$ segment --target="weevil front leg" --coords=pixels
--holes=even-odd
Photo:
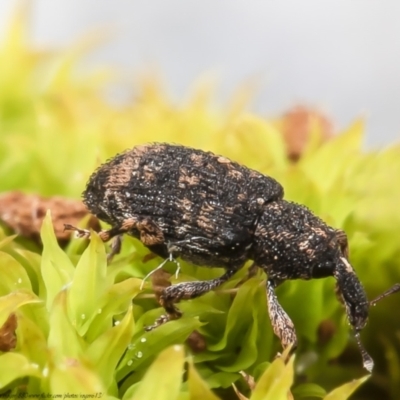
[[[122,234],[131,232],[135,230],[139,232],[139,237],[143,244],[150,247],[164,243],[164,237],[162,232],[158,226],[152,220],[145,218],[140,219],[133,217],[125,220],[119,225],[112,227],[107,230],[103,230],[98,233],[100,238],[104,242],[106,242],[113,238],[115,238],[111,246],[111,250],[107,257],[108,262],[110,263],[113,257],[120,252],[121,248]],[[75,231],[77,236],[81,238],[90,238],[90,230],[78,228],[69,224],[64,224],[64,229],[67,230]]]
[[[170,320],[178,319],[182,316],[182,312],[174,304],[183,299],[192,299],[200,296],[218,287],[231,278],[234,274],[242,266],[231,269],[228,269],[221,277],[206,281],[201,281],[185,282],[170,286],[164,289],[159,299],[159,303],[165,309],[166,314],[157,319],[153,325],[146,327],[146,330],[149,331],[157,327]]]
[[[269,316],[270,318],[274,333],[280,339],[283,349],[291,345],[293,350],[297,347],[297,338],[294,325],[290,318],[279,303],[274,290],[277,285],[274,280],[269,279],[267,282],[267,300]]]

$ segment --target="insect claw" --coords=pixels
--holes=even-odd
[[[166,315],[161,315],[155,322],[153,325],[150,325],[145,327],[145,331],[148,332],[152,330],[169,321],[170,319],[170,317]]]
[[[82,229],[69,224],[64,224],[64,231],[68,230],[72,231],[76,231],[75,232],[76,237],[81,238],[89,238],[90,236],[90,231],[86,229]]]

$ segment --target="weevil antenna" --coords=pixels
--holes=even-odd
[[[374,306],[381,300],[391,295],[400,291],[400,284],[398,283],[397,283],[380,295],[370,302],[370,306]]]

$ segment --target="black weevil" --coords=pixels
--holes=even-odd
[[[221,277],[207,281],[197,281],[181,283],[165,288],[160,297],[160,302],[167,314],[158,319],[151,329],[171,319],[179,318],[182,314],[174,304],[181,300],[195,298],[219,286],[226,281],[250,259],[267,273],[267,291],[268,309],[274,332],[279,338],[284,348],[290,345],[295,347],[297,340],[294,325],[277,300],[274,289],[285,280],[322,278],[332,276],[336,279],[336,291],[344,305],[362,355],[364,367],[371,372],[373,367],[373,361],[361,344],[359,333],[366,325],[370,303],[361,284],[348,260],[348,246],[346,234],[342,230],[331,228],[304,206],[283,199],[284,192],[282,186],[272,178],[225,158],[212,153],[177,145],[155,143],[139,146],[117,155],[98,168],[92,175],[83,194],[84,203],[95,216],[111,225],[110,229],[99,233],[103,242],[115,237],[111,256],[119,251],[121,235],[125,233],[137,238],[154,253],[165,259],[159,268],[169,260],[174,262],[179,257],[196,265],[210,267],[223,267],[226,271]],[[80,236],[89,236],[88,231],[66,225],[67,229],[76,230]],[[391,293],[400,290],[400,285],[396,285],[370,304]]]

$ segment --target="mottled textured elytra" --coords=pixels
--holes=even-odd
[[[344,232],[330,227],[304,206],[283,200],[284,191],[281,185],[272,178],[212,153],[176,145],[162,144],[149,144],[136,147],[116,156],[98,168],[90,178],[83,196],[85,204],[94,215],[111,225],[111,229],[99,233],[103,241],[116,237],[112,252],[117,252],[120,245],[120,235],[125,233],[139,239],[154,253],[165,259],[164,263],[179,258],[200,266],[225,268],[226,272],[219,278],[207,281],[196,281],[176,284],[165,288],[160,297],[160,302],[167,314],[158,319],[151,329],[171,319],[179,318],[182,314],[174,304],[181,300],[195,298],[219,286],[226,281],[249,260],[266,272],[268,309],[274,332],[280,339],[283,346],[296,346],[297,340],[294,325],[277,300],[274,290],[283,281],[291,279],[309,279],[333,276],[337,282],[337,292],[344,305],[361,351],[365,368],[372,371],[373,361],[361,345],[358,333],[367,323],[369,304],[365,292],[348,260],[347,238]],[[87,236],[88,232],[68,225],[82,236]]]

